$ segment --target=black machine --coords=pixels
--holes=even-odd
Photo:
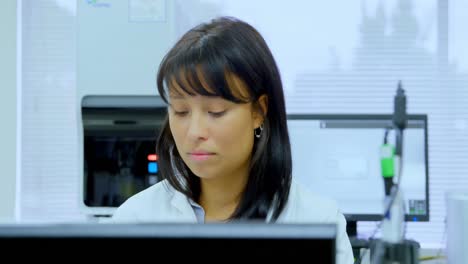
[[[127,198],[159,181],[158,172],[158,155],[155,151],[155,146],[159,131],[166,117],[166,106],[163,100],[158,96],[87,96],[82,99],[81,107],[83,126],[83,204],[89,208],[115,208],[122,204]]]

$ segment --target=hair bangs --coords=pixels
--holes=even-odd
[[[207,47],[202,46],[197,48],[190,48],[187,52],[178,54],[171,58],[166,58],[161,67],[165,69],[158,76],[158,88],[163,99],[167,102],[167,95],[172,94],[179,96],[186,94],[193,96],[198,95],[214,97],[219,97],[235,103],[245,103],[253,101],[253,96],[249,94],[249,89],[245,89],[241,86],[246,84],[242,81],[232,81],[238,78],[233,78],[234,73],[229,68],[230,63],[218,50],[212,51]],[[164,84],[163,90],[159,85]]]

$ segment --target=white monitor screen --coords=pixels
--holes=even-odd
[[[381,152],[386,128],[392,126],[392,115],[288,115],[288,127],[292,150],[293,170],[293,179],[299,181],[312,191],[333,198],[338,204],[342,212],[351,220],[379,220],[384,210],[384,201],[385,193],[384,182],[381,170]],[[401,187],[404,200],[407,221],[428,221],[427,150],[427,115],[410,115],[407,126],[403,133],[403,145]],[[395,133],[391,130],[388,135],[388,143],[395,145]]]

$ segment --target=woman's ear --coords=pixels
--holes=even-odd
[[[265,95],[261,95],[255,104],[254,113],[254,128],[258,128],[264,122],[264,118],[266,117],[268,109],[268,99],[267,95],[263,94]]]

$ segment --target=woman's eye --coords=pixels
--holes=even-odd
[[[226,110],[218,112],[213,112],[209,111],[208,113],[212,116],[215,117],[219,117],[223,116],[226,112]]]
[[[174,111],[174,114],[177,116],[184,116],[188,114],[188,111]]]

